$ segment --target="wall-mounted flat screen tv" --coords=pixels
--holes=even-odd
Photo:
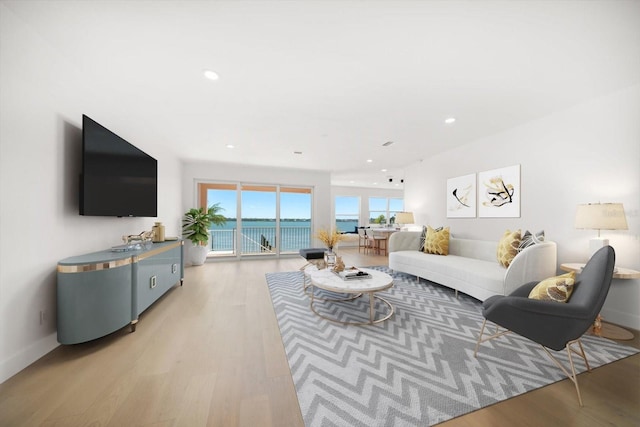
[[[147,154],[87,116],[83,114],[83,140],[82,171],[80,179],[79,215],[94,216],[141,217],[157,217],[157,160]]]

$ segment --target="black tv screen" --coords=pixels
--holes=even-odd
[[[93,216],[142,217],[157,217],[157,160],[152,157],[85,115],[83,115],[83,156],[82,173],[80,179],[80,215]]]

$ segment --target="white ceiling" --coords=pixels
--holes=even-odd
[[[395,188],[406,166],[428,156],[526,122],[617,89],[640,83],[640,1],[126,1],[58,1],[2,2],[88,80],[93,103],[116,100],[124,107],[119,117],[103,124],[117,132],[126,127],[126,139],[136,144],[134,123],[152,125],[157,142],[172,149],[181,158],[331,171],[333,184]],[[203,78],[203,69],[215,70],[221,78],[214,82]],[[452,126],[443,123],[450,115],[458,119]]]

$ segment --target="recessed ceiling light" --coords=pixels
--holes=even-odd
[[[387,169],[381,169],[381,172],[387,172]]]
[[[451,124],[455,122],[456,121],[455,117],[449,117],[444,120],[444,122],[447,124]]]
[[[211,70],[204,70],[203,73],[206,78],[212,80],[217,80],[219,79],[219,75],[215,72]]]
[[[367,159],[366,161],[367,163],[371,163],[374,161],[371,159]]]
[[[227,144],[226,147],[226,148],[231,149],[235,148],[235,146],[231,144]]]

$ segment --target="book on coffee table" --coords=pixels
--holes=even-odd
[[[336,273],[340,277],[345,280],[364,279],[372,277],[370,274],[355,267],[349,267],[344,270]]]

